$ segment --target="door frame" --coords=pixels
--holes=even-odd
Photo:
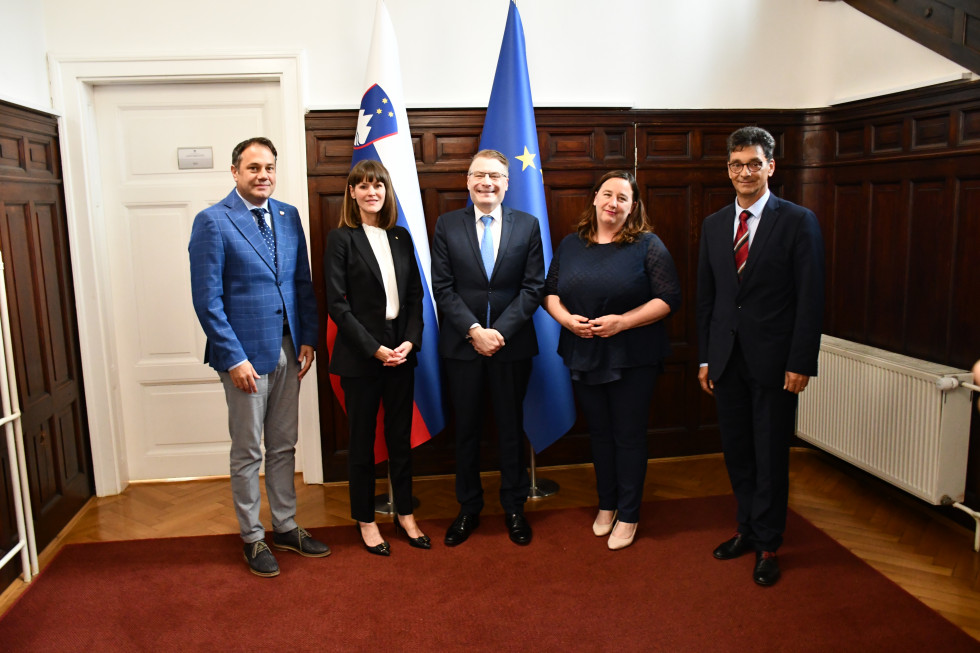
[[[115,333],[110,293],[109,259],[94,107],[94,89],[101,85],[169,83],[271,81],[279,84],[286,142],[279,148],[290,153],[290,165],[278,175],[276,196],[298,207],[309,240],[309,216],[302,74],[305,55],[300,50],[244,55],[175,55],[112,57],[49,55],[52,103],[58,115],[68,230],[76,301],[80,346],[96,491],[98,497],[119,494],[129,483],[117,362],[114,349]],[[298,462],[306,483],[323,483],[319,425],[317,417],[317,383],[315,366],[307,376],[300,395]],[[221,153],[216,153],[216,160],[223,160]]]

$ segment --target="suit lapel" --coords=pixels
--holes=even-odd
[[[512,211],[506,207],[502,207],[502,218],[500,242],[494,264],[494,273],[497,271],[498,263],[509,246],[513,230],[513,218]]]
[[[383,286],[382,273],[378,262],[364,228],[359,227],[351,230],[351,238],[353,245],[372,273],[379,283]]]
[[[399,236],[400,229],[393,228],[387,231],[389,246],[392,254],[392,258],[396,273],[395,275],[396,279],[408,279],[408,266],[415,263],[414,253],[409,251],[407,247],[407,242],[402,240]],[[397,291],[399,296],[400,303],[404,303],[404,296],[403,294],[406,289],[407,283],[398,283]]]
[[[486,278],[486,273],[482,262],[482,258],[475,220],[476,220],[476,213],[475,206],[471,205],[465,208],[463,215],[463,220],[461,226],[465,235],[464,237],[470,246],[478,267],[483,273]]]
[[[767,201],[751,244],[749,250],[741,283],[743,287],[750,281],[753,270],[758,266],[757,261],[765,254],[765,249],[779,216],[779,199],[771,193],[768,201]]]
[[[271,253],[258,229],[254,215],[249,211],[237,193],[233,190],[226,199],[225,204],[228,210],[227,215],[232,223],[240,232],[270,269],[275,270]]]
[[[713,245],[712,249],[720,253],[722,260],[719,269],[726,270],[725,279],[736,289],[739,285],[737,271],[735,264],[733,247],[734,243],[733,219],[734,213],[734,203],[722,209],[722,219],[712,233],[706,235],[712,239]]]

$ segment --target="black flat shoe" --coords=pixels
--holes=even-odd
[[[407,530],[400,525],[399,516],[396,512],[394,519],[394,523],[396,534],[400,533],[404,534],[411,547],[421,549],[427,550],[431,549],[431,540],[427,535],[423,534],[414,538],[409,536]]]

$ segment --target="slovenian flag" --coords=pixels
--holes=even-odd
[[[416,259],[423,282],[423,312],[424,328],[415,376],[414,405],[411,439],[412,448],[424,442],[445,428],[445,418],[442,400],[438,348],[438,330],[429,277],[430,254],[416,165],[402,89],[398,52],[392,24],[383,0],[378,0],[365,82],[366,91],[362,97],[354,141],[352,166],[362,160],[380,161],[390,173],[398,205],[398,224],[409,230],[414,243]],[[383,406],[379,413],[375,449],[375,462],[382,462],[388,458],[383,436]],[[344,398],[338,377],[331,374],[331,385],[339,401],[343,406]],[[327,338],[328,351],[332,352],[337,327],[329,320]]]
[[[480,143],[480,149],[495,149],[506,155],[510,164],[509,185],[504,201],[507,206],[534,215],[539,220],[542,239],[545,271],[549,268],[553,252],[548,221],[534,112],[527,67],[523,27],[516,3],[511,0],[506,25]],[[570,376],[557,351],[560,326],[540,306],[533,317],[540,352],[533,360],[533,366],[524,406],[524,427],[534,451],[539,452],[556,441],[572,427],[576,416]]]

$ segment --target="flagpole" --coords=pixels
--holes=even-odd
[[[536,461],[534,449],[530,446],[530,486],[528,495],[528,499],[533,500],[547,497],[557,493],[560,487],[557,483],[551,480],[542,478],[538,479],[536,475]]]
[[[388,486],[387,494],[377,494],[374,499],[375,507],[375,513],[385,515],[393,515],[393,520],[395,514],[392,485],[390,473],[390,465],[389,463],[387,476]],[[419,507],[420,503],[419,499],[413,495],[412,500],[413,510]]]

